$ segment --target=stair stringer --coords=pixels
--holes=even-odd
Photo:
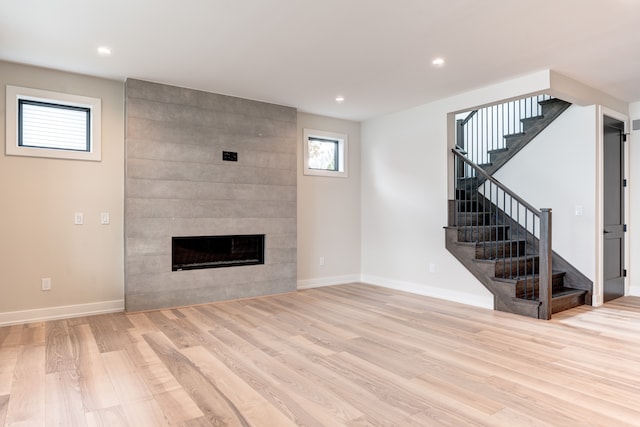
[[[571,103],[555,98],[549,100],[540,102],[543,110],[543,116],[522,119],[524,132],[505,136],[507,148],[498,150],[491,154],[491,163],[482,166],[485,171],[490,175],[492,175],[503,166],[548,126],[567,109],[571,106]]]
[[[458,242],[458,227],[445,227],[446,238],[445,239],[445,245],[447,250],[477,278],[494,297],[494,309],[535,318],[539,317],[538,312],[540,304],[538,301],[532,301],[515,298],[513,285],[495,280],[494,281],[495,267],[495,263],[488,261],[479,262],[475,257],[475,243]]]

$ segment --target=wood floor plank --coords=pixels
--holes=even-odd
[[[8,408],[9,398],[10,400],[10,395],[3,395],[1,396],[0,397],[0,425],[5,425],[5,421]]]
[[[200,337],[193,333],[188,333],[185,329],[185,324],[184,319],[176,317],[171,310],[167,311],[158,311],[145,313],[146,315],[157,327],[163,334],[169,338],[176,347],[180,348],[184,348],[201,345],[203,344],[203,337]],[[166,317],[168,313],[171,317]]]
[[[20,343],[22,345],[45,345],[45,322],[37,322],[24,325],[21,336]]]
[[[180,350],[185,355],[208,377],[212,379],[216,385],[230,400],[234,401],[238,408],[247,420],[250,425],[260,425],[266,420],[270,420],[270,424],[284,427],[289,426],[294,426],[294,423],[270,404],[267,400],[226,366],[203,347],[194,347]]]
[[[10,398],[5,422],[7,426],[26,424],[40,425],[44,425],[45,421],[45,371],[44,367],[45,357],[45,350],[44,345],[21,345],[15,368],[14,377],[12,382]]]
[[[89,319],[89,324],[96,343],[99,350],[102,353],[121,350],[129,343],[133,340],[128,333],[128,326],[132,324],[127,320],[126,322],[115,320],[119,317],[108,314],[95,316]]]
[[[122,406],[128,424],[137,427],[168,427],[170,425],[168,420],[159,406],[157,401],[150,397],[145,399],[137,399],[124,404]]]
[[[548,322],[356,283],[281,295],[134,314],[118,313],[0,328],[0,426],[166,426],[199,427],[215,425],[400,426],[548,426],[569,425],[640,426],[640,297],[625,297],[596,308],[583,306],[554,315]]]
[[[158,402],[158,405],[164,416],[170,425],[177,425],[195,419],[202,418],[206,420],[203,413],[193,401],[186,391],[182,387],[177,389],[154,395],[154,399]]]
[[[124,350],[122,351],[114,351],[102,354],[102,359],[107,372],[116,393],[122,406],[141,400],[148,400],[152,395],[139,374],[136,367],[128,356]]]
[[[319,423],[308,410],[289,396],[290,391],[280,384],[277,383],[271,378],[262,374],[262,370],[256,367],[246,354],[227,344],[221,341],[218,345],[207,345],[205,348],[221,361],[239,377],[249,384],[278,410],[299,425],[307,425],[312,426],[319,425]]]
[[[0,347],[0,395],[10,395],[12,382],[20,348],[18,347]]]
[[[120,403],[118,396],[114,389],[101,357],[99,348],[89,324],[83,324],[69,328],[69,335],[76,371],[78,375],[81,394],[85,410],[88,411],[99,411],[102,409],[113,407]],[[100,419],[100,413],[98,412],[96,419]]]
[[[88,427],[138,427],[133,424],[129,424],[124,410],[120,405],[116,406],[110,407],[88,412],[86,414],[87,423]]]
[[[73,370],[65,370],[63,371],[50,373],[46,374],[45,414],[46,426],[74,426],[83,427],[87,425],[80,389],[78,378]]]
[[[46,374],[74,369],[74,361],[71,353],[71,349],[67,327],[67,323],[64,319],[47,322],[45,329],[46,339]]]
[[[148,344],[172,373],[176,379],[188,393],[204,414],[210,423],[227,425],[250,426],[233,402],[216,387],[212,380],[208,378],[187,358],[181,354],[165,336],[158,333],[149,333],[144,336]]]
[[[156,395],[175,390],[180,389],[180,385],[175,378],[156,354],[145,341],[141,343],[127,345],[125,350],[133,363],[135,364],[137,371],[147,387],[153,395]]]
[[[383,400],[377,398],[375,391],[349,380],[348,376],[335,369],[324,360],[326,355],[314,351],[312,347],[305,344],[300,346],[291,341],[291,351],[284,352],[277,357],[283,360],[287,365],[319,386],[331,391],[345,401],[364,414],[362,417],[353,420],[347,425],[423,425],[414,421],[405,412]]]

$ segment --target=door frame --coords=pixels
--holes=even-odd
[[[623,165],[624,169],[623,176],[629,183],[629,116],[600,105],[596,110],[596,225],[595,229],[596,253],[595,272],[596,276],[593,292],[593,306],[603,305],[604,281],[603,263],[604,259],[604,241],[603,237],[604,227],[604,133],[604,115],[622,122],[624,126],[624,132],[627,136],[627,141],[623,143],[624,160]],[[624,240],[624,264],[628,274],[624,279],[624,295],[629,295],[630,278],[633,273],[630,268],[629,248],[630,240],[627,233]],[[630,217],[630,209],[629,196],[630,184],[624,188],[624,223],[627,224]]]

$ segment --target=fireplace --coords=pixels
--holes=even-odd
[[[206,236],[172,237],[172,271],[252,265],[259,264],[264,264],[264,257],[265,235],[240,235]]]

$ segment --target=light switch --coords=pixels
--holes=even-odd
[[[108,225],[110,222],[110,216],[108,212],[102,212],[101,215],[101,224],[104,225]]]
[[[582,216],[583,214],[583,206],[579,205],[578,204],[575,208],[575,215],[578,216]]]
[[[77,225],[83,225],[84,223],[83,213],[81,212],[75,212],[74,215],[74,224]]]

